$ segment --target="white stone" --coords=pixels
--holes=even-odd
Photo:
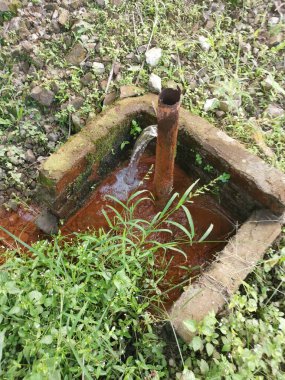
[[[155,48],[153,48],[149,50],[145,53],[146,58],[146,62],[152,67],[157,65],[158,64],[162,54],[162,50],[163,49],[154,47]]]
[[[216,108],[219,106],[219,100],[216,98],[210,98],[212,99],[207,99],[204,105],[204,111],[207,112]]]
[[[279,17],[274,16],[276,17],[272,17],[268,20],[268,24],[271,26],[277,25],[279,22]]]
[[[93,70],[95,74],[103,74],[105,71],[105,67],[103,63],[98,62],[94,62],[93,65]]]
[[[5,12],[9,11],[9,5],[7,1],[0,1],[0,10],[1,12]]]
[[[198,41],[199,39],[199,43],[201,47],[204,51],[208,52],[211,47],[211,45],[206,37],[202,36],[199,36]]]
[[[157,75],[153,73],[150,76],[148,84],[151,91],[156,93],[160,93],[161,91],[161,78]]]
[[[267,109],[266,112],[267,112],[269,116],[274,117],[272,118],[283,116],[285,115],[285,110],[280,107],[274,104],[270,104]]]

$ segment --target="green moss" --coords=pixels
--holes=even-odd
[[[49,177],[43,174],[43,172],[40,172],[39,174],[38,181],[40,184],[46,187],[50,188],[54,188],[55,186],[55,181],[53,180]]]

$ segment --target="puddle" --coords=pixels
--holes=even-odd
[[[44,234],[40,231],[34,223],[34,221],[39,212],[39,210],[35,207],[31,207],[27,209],[20,207],[17,212],[9,212],[3,209],[0,209],[0,225],[6,229],[11,233],[16,236],[24,242],[30,244],[42,238],[43,238]],[[5,248],[15,249],[21,246],[18,242],[17,244],[14,239],[6,234],[4,231],[0,230],[0,253],[5,250]],[[0,264],[1,262],[1,255],[0,257]]]
[[[220,251],[225,245],[229,237],[234,231],[234,226],[231,218],[225,210],[217,204],[210,195],[202,195],[194,198],[194,204],[186,204],[194,221],[196,237],[197,241],[207,229],[211,222],[214,226],[212,232],[207,238],[211,243],[182,244],[181,249],[186,253],[186,257],[174,251],[157,257],[157,265],[168,267],[166,276],[161,290],[165,291],[199,273],[198,267],[202,267],[208,262],[212,260],[216,252]],[[127,173],[128,161],[123,164],[109,175],[101,183],[93,192],[82,208],[65,223],[61,229],[63,235],[69,235],[77,231],[95,230],[101,227],[108,229],[108,225],[102,211],[103,207],[111,220],[115,214],[107,208],[107,204],[116,205],[117,211],[122,211],[122,207],[108,199],[105,195],[112,195],[124,202],[134,191],[145,189],[152,191],[153,177],[153,172],[155,157],[144,154],[138,166],[137,180],[130,185],[125,180]],[[0,214],[0,224],[28,244],[46,236],[38,230],[33,222],[37,214],[37,210],[32,208],[28,211],[19,208],[18,213],[9,214],[7,211]],[[189,177],[177,164],[174,170],[174,190],[181,194],[194,182],[194,178]],[[150,221],[158,211],[151,201],[146,200],[139,204],[134,216]],[[158,241],[165,242],[182,236],[181,231],[170,226],[173,232],[172,239],[168,233],[159,233],[152,237]],[[168,297],[165,301],[168,306],[181,295],[182,289],[177,288],[168,293]],[[178,221],[182,225],[187,226],[187,219],[183,210],[179,210],[172,216],[172,220]],[[15,248],[15,241],[0,230],[0,238],[6,247]]]
[[[191,268],[201,267],[214,258],[215,253],[221,250],[225,245],[229,237],[234,231],[234,225],[231,218],[225,210],[217,204],[210,195],[203,195],[194,198],[195,202],[187,205],[195,224],[196,241],[200,238],[207,229],[211,223],[215,226],[207,239],[212,243],[185,244],[180,247],[186,254],[187,258],[176,252],[168,252],[164,257],[157,257],[158,264],[168,268],[162,291],[170,288],[188,279],[190,275],[194,276],[198,274],[198,269],[191,272]],[[97,188],[82,208],[68,220],[62,229],[64,235],[70,234],[76,231],[84,231],[88,229],[97,229],[103,226],[107,229],[108,225],[102,212],[103,207],[111,220],[115,214],[107,208],[107,204],[115,206],[118,211],[122,211],[122,207],[106,198],[106,195],[111,195],[125,202],[134,191],[145,189],[152,191],[155,157],[144,154],[138,165],[137,181],[129,186],[124,180],[128,163],[124,164],[106,178]],[[187,175],[177,164],[174,170],[174,190],[182,195],[195,180]],[[159,212],[151,201],[144,201],[137,207],[134,217],[150,220]],[[183,210],[177,210],[172,219],[187,227],[187,219]],[[183,289],[178,288],[168,293],[168,302],[172,303],[181,293]],[[167,242],[172,238],[166,233],[160,233],[153,237],[156,241]],[[171,226],[173,233],[172,239],[182,237],[181,231]]]

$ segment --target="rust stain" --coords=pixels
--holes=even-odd
[[[173,188],[174,164],[176,151],[178,128],[180,101],[180,97],[181,93],[179,88],[176,90],[168,88],[162,91],[159,96],[158,101],[157,119],[158,123],[158,132],[156,150],[155,175],[154,176],[154,193],[156,197],[157,204],[159,207],[163,207],[167,201]]]
[[[56,191],[57,195],[60,195],[68,186],[70,184],[86,169],[87,165],[87,161],[85,157],[84,157],[70,170],[66,172],[62,179],[57,183],[56,187]]]
[[[43,238],[44,236],[43,232],[41,232],[35,224],[35,219],[39,214],[39,210],[36,206],[32,206],[27,209],[21,207],[15,212],[9,212],[4,209],[0,209],[0,225],[25,243],[27,244],[31,244]],[[13,250],[21,248],[21,244],[17,243],[15,240],[2,230],[0,230],[0,264],[1,262],[1,253],[5,252],[7,248]]]

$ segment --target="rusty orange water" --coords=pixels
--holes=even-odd
[[[181,244],[180,248],[185,252],[186,258],[180,253],[169,251],[157,258],[159,265],[168,268],[164,281],[163,290],[168,289],[188,279],[190,274],[194,275],[198,273],[197,269],[213,258],[214,254],[223,248],[228,238],[233,231],[233,223],[226,211],[215,202],[210,195],[202,195],[194,198],[194,203],[187,204],[195,225],[195,238],[197,242],[212,222],[214,227],[207,239],[208,243]],[[124,202],[136,191],[145,189],[151,191],[153,187],[153,169],[155,158],[144,155],[139,164],[137,176],[138,180],[133,186],[126,184],[124,178],[127,173],[127,164],[123,165],[107,177],[94,192],[88,201],[75,215],[71,217],[62,229],[64,235],[78,231],[84,231],[88,229],[97,229],[102,226],[107,228],[108,224],[102,212],[103,207],[108,214],[109,218],[113,219],[116,214],[106,206],[111,205],[122,213],[123,207],[105,197],[111,195]],[[194,181],[177,164],[174,171],[174,190],[182,195]],[[146,200],[139,204],[133,217],[151,221],[158,211],[152,201]],[[172,229],[172,235],[165,233],[157,233],[151,237],[160,242],[164,242],[185,237],[183,233],[173,226],[164,226]],[[173,214],[171,219],[178,222],[188,228],[187,216],[181,208]],[[171,301],[179,296],[181,289],[177,288],[167,294]]]
[[[27,244],[30,244],[38,240],[44,236],[44,235],[37,227],[34,222],[35,219],[39,212],[39,210],[35,207],[31,207],[27,209],[23,207],[20,207],[17,212],[9,212],[4,209],[0,209],[0,225]],[[16,249],[17,247],[21,247],[21,244],[17,243],[13,238],[6,233],[0,229],[0,253],[6,249],[4,248]]]
[[[198,273],[197,267],[201,267],[213,257],[216,252],[222,249],[233,230],[232,220],[225,210],[215,202],[210,195],[201,195],[193,199],[194,203],[188,203],[187,206],[195,223],[195,240],[197,241],[212,223],[214,227],[207,239],[208,243],[184,243],[179,247],[185,252],[186,257],[180,253],[169,251],[165,254],[159,253],[157,259],[157,265],[167,267],[167,272],[161,289],[164,291],[188,279],[190,274],[194,275]],[[138,168],[137,179],[132,185],[126,184],[127,167],[128,163],[123,164],[116,170],[105,178],[102,182],[94,191],[83,207],[66,222],[61,230],[63,235],[69,235],[79,231],[95,230],[101,227],[108,229],[108,224],[103,214],[103,208],[108,214],[110,219],[114,219],[114,212],[106,207],[111,204],[121,213],[123,207],[107,198],[106,195],[111,195],[124,202],[136,191],[144,189],[152,191],[153,181],[153,168],[156,157],[145,154],[140,161]],[[20,210],[17,214],[0,216],[0,224],[27,243],[31,243],[44,235],[36,227],[33,221],[37,213]],[[195,180],[188,176],[177,164],[174,171],[174,190],[182,195]],[[134,217],[151,221],[158,211],[153,201],[147,200],[139,204],[135,212]],[[181,230],[172,226],[165,226],[172,229],[172,236],[167,233],[156,233],[152,238],[160,242],[164,242],[185,237]],[[171,219],[187,227],[187,217],[181,208],[172,215]],[[174,291],[168,292],[168,303],[177,298],[181,292],[181,288],[177,287]],[[0,231],[0,237],[4,238],[3,242],[8,246],[13,246],[13,240]]]

